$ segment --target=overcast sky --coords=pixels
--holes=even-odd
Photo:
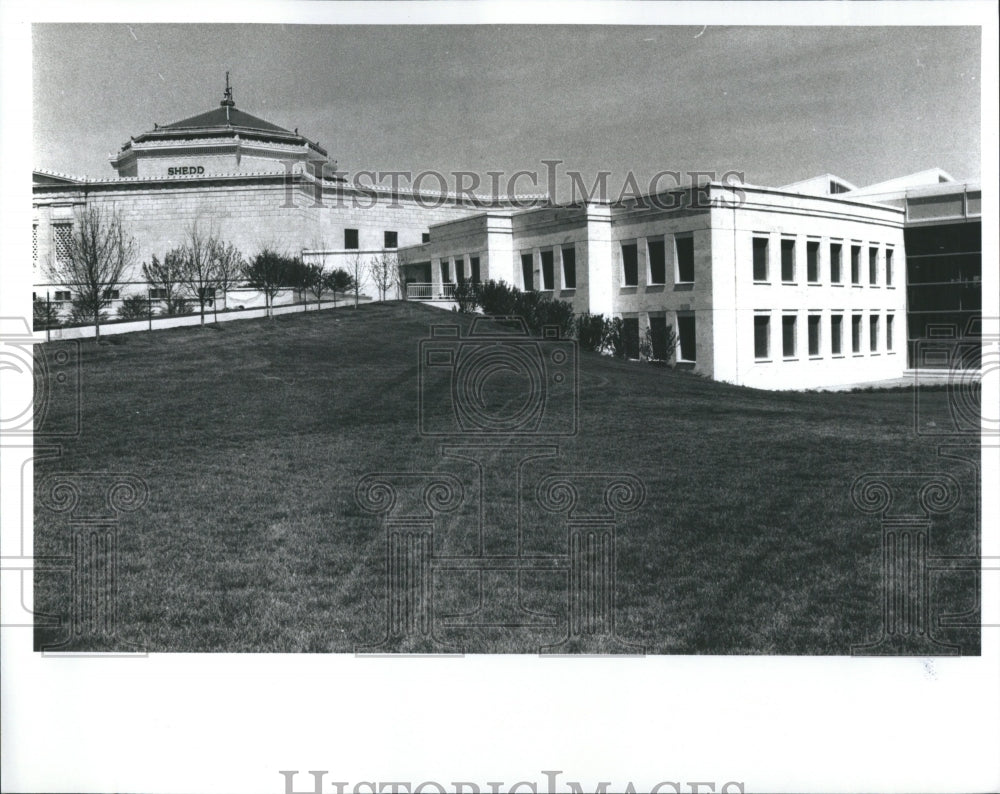
[[[130,136],[219,106],[226,70],[231,71],[237,107],[319,141],[343,169],[474,171],[540,169],[542,159],[559,159],[588,175],[608,169],[620,185],[629,169],[642,180],[661,170],[737,170],[755,184],[778,185],[828,171],[862,185],[938,165],[960,180],[980,178],[980,32],[972,28],[757,28],[538,26],[356,27],[283,25],[38,25],[34,26],[34,166],[78,175],[113,176],[107,157]]]

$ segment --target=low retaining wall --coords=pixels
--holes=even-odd
[[[33,332],[33,341],[83,339],[95,337],[95,327],[91,326],[62,327]],[[339,300],[336,305],[331,301],[324,301],[318,305],[314,302],[299,304],[288,304],[271,307],[272,315],[280,315],[338,308],[354,307],[353,297],[346,300]],[[205,323],[224,322],[267,317],[266,307],[219,312],[217,316],[206,310]],[[152,321],[152,330],[201,325],[201,313],[166,317],[153,316]],[[100,326],[101,336],[106,336],[144,331],[150,330],[150,320],[145,319],[135,321],[107,323]],[[374,302],[370,299],[362,296],[359,302],[365,304]]]

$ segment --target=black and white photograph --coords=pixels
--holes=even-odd
[[[1000,783],[998,456],[1000,352],[997,257],[997,17],[989,3],[347,3],[312,2],[181,5],[15,4],[4,7],[0,473],[2,477],[3,791],[506,792],[994,791]]]

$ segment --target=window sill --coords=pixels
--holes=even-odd
[[[831,357],[833,359],[844,359],[846,355],[842,354],[832,354]]]
[[[797,286],[799,282],[793,281],[788,281],[782,280],[781,285],[784,286]]]
[[[768,358],[755,358],[755,363],[773,363],[772,359]]]
[[[562,294],[569,293],[575,293],[576,289],[576,287],[563,287],[561,291]]]
[[[844,284],[841,282],[831,282],[830,286],[833,287],[843,288]]]
[[[880,352],[870,352],[869,356],[870,355],[872,357],[880,356],[881,355]]]
[[[821,282],[815,281],[810,281],[806,283],[809,285],[807,286],[818,287],[823,286]]]
[[[814,361],[823,360],[823,356],[819,355],[810,355],[809,358],[810,361]]]
[[[769,286],[771,282],[767,281],[762,281],[754,280],[753,283],[755,285]]]
[[[674,283],[675,289],[684,290],[689,290],[693,288],[695,283],[694,281],[679,281]]]
[[[795,362],[799,360],[800,359],[796,356],[791,356],[793,357],[783,357],[782,361],[785,362]]]

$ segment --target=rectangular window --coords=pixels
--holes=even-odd
[[[552,250],[541,251],[542,290],[553,290],[554,286],[554,255]]]
[[[440,263],[441,275],[442,284],[446,284],[451,283],[450,264],[447,259],[442,259]]]
[[[152,300],[167,300],[167,290],[164,288],[151,288],[149,291],[149,298]]]
[[[637,318],[623,318],[623,344],[625,357],[631,359],[635,359],[639,358],[639,322]]]
[[[818,241],[807,241],[807,278],[809,283],[815,284],[819,282],[819,247],[820,245]]]
[[[808,320],[808,354],[812,357],[818,357],[820,354],[820,349],[821,315],[809,315]]]
[[[755,315],[754,320],[754,340],[755,358],[758,360],[765,360],[770,358],[770,315]]]
[[[860,285],[860,260],[861,246],[851,246],[851,281],[852,285]]]
[[[575,247],[562,248],[563,287],[566,289],[576,289],[576,270]]]
[[[479,284],[481,279],[480,262],[480,257],[470,257],[471,280],[473,284]]]
[[[426,244],[430,242],[431,237],[429,232],[425,232],[423,233],[422,234],[422,243]]]
[[[389,249],[394,249],[398,247],[398,233],[395,231],[384,231],[384,248]]]
[[[893,286],[893,248],[886,248],[886,286]]]
[[[852,353],[857,354],[861,354],[862,319],[861,314],[854,314],[852,317]]]
[[[666,272],[665,263],[665,242],[662,240],[649,240],[647,244],[648,248],[649,280],[649,284],[664,284]]]
[[[832,314],[830,323],[831,329],[831,351],[832,355],[841,355],[843,347],[842,345],[843,339],[843,315],[839,314]]]
[[[838,284],[842,283],[842,244],[838,243],[831,243],[830,250],[830,284]]]
[[[886,318],[886,352],[892,352],[893,348],[893,340],[894,318],[894,314],[888,314]]]
[[[665,361],[668,357],[668,340],[670,332],[666,323],[665,317],[661,317],[651,316],[649,319],[653,358],[660,361]]]
[[[878,285],[878,248],[874,247],[869,247],[869,285]]]
[[[636,286],[638,282],[638,251],[636,243],[630,243],[621,245],[623,270],[623,286]]]
[[[358,229],[344,229],[344,248],[350,250],[355,250],[359,248]]]
[[[692,313],[688,315],[678,315],[677,321],[678,325],[678,332],[679,360],[690,362],[696,362],[696,332],[695,317]]]
[[[465,277],[464,256],[455,257],[454,263],[457,282],[462,285],[465,281]]]
[[[530,253],[521,254],[522,278],[522,282],[524,291],[531,291],[534,289],[533,280],[533,255]]]
[[[794,358],[796,354],[796,316],[792,315],[786,315],[782,317],[782,350],[784,358]]]
[[[693,237],[675,237],[676,255],[676,279],[677,283],[693,283],[695,279],[694,266],[694,260]]]
[[[200,287],[197,291],[199,299],[211,300],[214,299],[216,291],[214,287]]]
[[[767,238],[754,237],[753,240],[753,280],[756,282],[766,282],[768,279],[768,248],[769,242]]]
[[[53,225],[53,247],[55,260],[58,265],[69,261],[72,239],[72,224],[65,223]]]
[[[877,314],[872,314],[869,318],[869,346],[872,353],[877,352],[878,348],[879,326],[879,318]]]
[[[795,282],[795,240],[787,239],[781,239],[781,278],[783,282]]]
[[[103,289],[103,298],[107,300],[116,300],[120,298],[120,290],[116,289]]]
[[[54,296],[53,300],[59,302],[72,300],[72,295],[71,291],[64,291],[58,290],[54,292]]]

